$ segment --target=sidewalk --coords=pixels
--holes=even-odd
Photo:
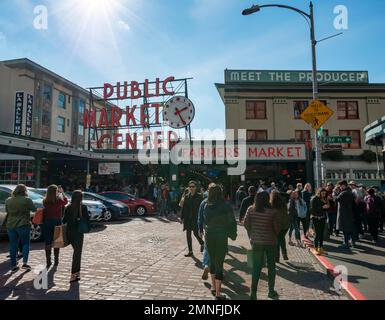
[[[335,266],[341,265],[346,267],[348,272],[348,280],[366,299],[373,300],[385,300],[385,235],[383,232],[379,237],[379,242],[377,246],[375,246],[369,241],[370,235],[356,243],[356,247],[350,251],[345,249],[337,248],[343,241],[342,236],[338,237],[332,236],[329,240],[325,242],[324,247],[328,254],[324,256],[329,262]]]
[[[4,239],[0,240],[0,299],[24,299],[35,300],[42,299],[95,300],[140,299],[151,300],[155,299],[212,300],[213,298],[209,290],[210,284],[201,280],[202,270],[201,261],[202,255],[199,251],[197,242],[193,238],[195,258],[184,258],[187,249],[185,235],[179,222],[164,218],[152,217],[150,218],[133,218],[128,221],[110,223],[85,236],[85,240],[82,267],[82,278],[80,283],[69,286],[69,277],[72,255],[72,249],[68,247],[62,250],[59,267],[56,271],[51,269],[49,273],[49,284],[47,290],[36,290],[33,285],[35,274],[31,272],[27,273],[20,271],[14,274],[9,273],[9,261],[6,257],[9,243]],[[331,282],[324,271],[308,250],[289,246],[288,253],[290,261],[277,265],[276,289],[282,300],[324,300],[349,299],[345,296],[340,296],[330,290]],[[229,243],[229,253],[225,261],[225,277],[223,293],[233,300],[248,299],[251,280],[250,271],[247,265],[246,254],[249,244],[244,227],[238,226],[238,240]],[[30,264],[33,268],[38,265],[44,263],[44,243],[33,243],[30,256]],[[267,299],[267,270],[263,269],[258,292],[258,299]]]

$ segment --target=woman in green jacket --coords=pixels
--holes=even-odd
[[[6,222],[6,226],[9,238],[9,246],[11,262],[11,270],[16,272],[19,268],[17,264],[17,253],[19,240],[22,245],[23,262],[22,269],[30,271],[31,267],[28,265],[28,261],[30,246],[31,218],[30,212],[37,211],[31,199],[27,195],[27,189],[25,185],[19,184],[14,190],[11,197],[6,200],[5,207],[7,215]]]

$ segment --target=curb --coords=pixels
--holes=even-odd
[[[326,269],[326,274],[334,280],[334,279],[341,274],[334,272],[335,267],[325,256],[321,255],[317,255],[312,241],[305,238],[302,234],[302,240],[305,245],[313,256],[322,266],[322,267]],[[367,300],[364,295],[355,288],[351,282],[347,281],[342,281],[341,286],[342,288],[352,300],[358,300],[360,301]]]

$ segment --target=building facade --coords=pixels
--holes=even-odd
[[[314,141],[315,131],[307,123],[302,120],[300,115],[309,105],[312,100],[311,71],[229,70],[225,70],[225,84],[215,84],[225,107],[226,129],[246,129],[248,142],[283,141],[305,142],[314,148]],[[378,173],[376,163],[373,159],[373,155],[376,151],[375,147],[365,144],[364,127],[385,114],[385,84],[369,83],[369,77],[366,71],[326,71],[318,73],[319,87],[319,99],[335,113],[324,125],[322,135],[327,136],[346,136],[352,138],[352,143],[340,145],[322,145],[323,155],[323,176],[326,181],[336,181],[342,178],[361,181],[365,183],[371,183],[378,182],[384,179],[383,172]]]

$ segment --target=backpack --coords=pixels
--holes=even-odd
[[[301,199],[299,199],[298,204],[297,211],[298,211],[297,213],[299,218],[306,218],[307,216],[307,207],[306,202]]]
[[[379,204],[376,198],[374,197],[369,196],[366,201],[366,211],[369,216],[373,216],[374,217],[378,216],[379,207],[378,206]]]

